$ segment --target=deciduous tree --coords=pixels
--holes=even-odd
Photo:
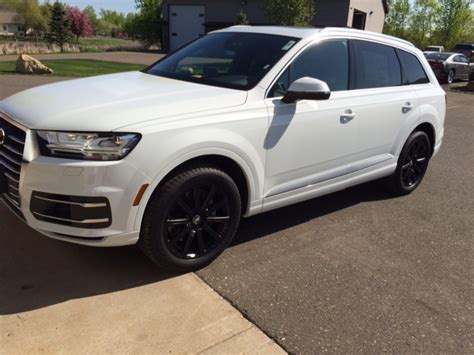
[[[93,6],[89,5],[85,7],[83,11],[86,13],[89,19],[89,22],[92,28],[93,33],[94,35],[97,30],[99,22],[97,15],[97,14]]]
[[[76,41],[79,42],[79,37],[87,37],[92,35],[92,29],[89,20],[88,15],[77,7],[68,7],[67,10],[71,31],[76,37]]]
[[[439,5],[437,0],[417,0],[415,4],[409,25],[408,37],[416,46],[423,49],[430,44],[435,45],[435,43],[430,43],[434,29],[434,24],[436,17],[439,12]]]
[[[41,10],[37,0],[19,0],[16,7],[17,19],[23,23],[26,31],[32,30],[35,37],[43,33],[47,30],[47,18],[43,14]]]
[[[315,14],[314,0],[266,0],[265,3],[266,14],[270,20],[276,24],[288,26],[309,26]]]
[[[434,33],[434,37],[439,44],[445,46],[445,48],[450,49],[462,38],[471,16],[470,0],[439,0],[440,8],[436,21],[436,29]]]
[[[161,0],[136,0],[136,5],[139,12],[136,14],[128,17],[125,28],[128,34],[132,37],[139,40],[146,48],[160,44],[162,39],[162,30],[161,7]]]
[[[397,37],[403,38],[407,38],[408,30],[410,22],[410,14],[411,6],[409,0],[395,0],[390,3],[390,10],[388,15],[385,20],[384,33]]]
[[[246,13],[242,10],[240,10],[237,15],[236,22],[237,25],[248,25],[249,23]]]

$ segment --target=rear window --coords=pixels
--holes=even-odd
[[[460,45],[456,45],[455,48],[457,50],[472,50],[474,46],[474,45],[468,44],[458,44]]]
[[[428,53],[430,54],[425,54],[425,57],[429,60],[439,60],[444,61],[448,59],[451,55],[452,54],[438,53]]]
[[[424,84],[429,82],[428,78],[422,66],[417,57],[409,53],[402,50],[396,49],[403,69],[403,85]]]
[[[354,43],[356,66],[356,89],[375,88],[397,86],[401,86],[402,82],[402,78],[400,64],[394,48],[384,45],[370,42],[355,40]]]

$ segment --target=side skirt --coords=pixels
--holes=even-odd
[[[262,212],[265,212],[325,195],[367,182],[375,180],[391,175],[396,169],[398,157],[394,158],[366,169],[360,170],[356,172],[319,183],[269,197],[264,200]]]

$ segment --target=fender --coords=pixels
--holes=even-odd
[[[426,123],[430,124],[433,128],[435,133],[435,146],[438,139],[443,137],[442,136],[439,131],[440,123],[436,119],[435,113],[433,107],[428,105],[424,105],[421,107],[417,108],[417,113],[413,116],[417,118],[406,125],[404,129],[400,131],[400,133],[396,141],[396,145],[394,148],[394,156],[398,159],[399,156],[407,140],[410,135],[416,128],[422,124]],[[418,112],[420,111],[426,111],[424,112]]]
[[[233,149],[218,147],[215,141],[212,147],[193,149],[195,145],[188,146],[185,151],[181,151],[176,154],[180,156],[174,158],[161,169],[154,177],[143,196],[135,218],[134,229],[139,231],[146,207],[153,193],[166,176],[177,167],[195,158],[210,155],[215,155],[225,157],[234,161],[242,170],[249,186],[249,202],[244,216],[247,216],[259,213],[263,207],[263,200],[260,196],[263,194],[264,174],[263,164],[253,164],[258,162],[258,160],[251,161],[248,156],[244,157],[235,151],[241,150],[237,148]]]

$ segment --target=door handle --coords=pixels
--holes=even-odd
[[[356,116],[356,115],[352,110],[348,109],[340,117],[340,122],[343,124],[345,124],[353,120]]]
[[[406,102],[402,107],[402,113],[405,114],[409,112],[413,109],[413,106],[411,102]]]

